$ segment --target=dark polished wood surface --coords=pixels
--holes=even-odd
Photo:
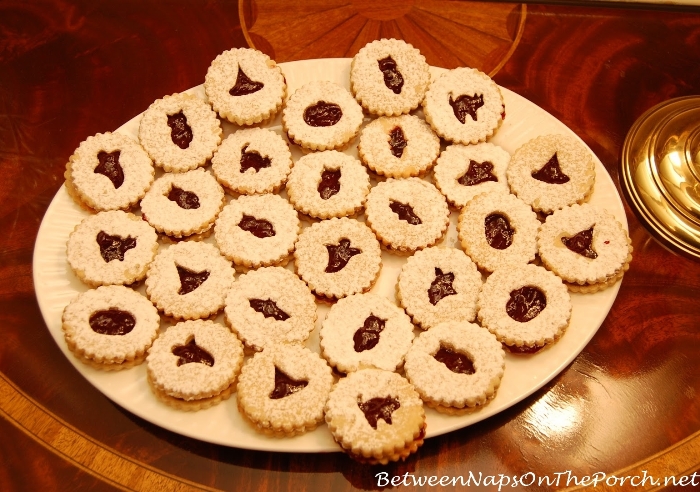
[[[536,103],[573,129],[596,153],[619,187],[618,164],[626,131],[645,110],[668,98],[700,93],[700,9],[629,6],[431,2],[431,9],[446,5],[458,13],[449,17],[456,23],[478,16],[480,29],[492,23],[501,35],[490,52],[461,43],[444,49],[451,28],[419,24],[414,9],[429,2],[399,2],[394,18],[369,2],[347,2],[350,21],[330,23],[320,29],[306,29],[298,20],[326,2],[298,2],[299,12],[274,10],[282,2],[224,1],[86,1],[49,0],[34,2],[0,0],[0,250],[0,486],[1,490],[174,490],[203,489],[248,490],[377,490],[376,473],[453,476],[472,473],[545,476],[569,470],[579,477],[598,472],[622,475],[684,475],[700,468],[700,264],[665,251],[626,208],[635,255],[610,314],[593,340],[567,369],[541,390],[514,407],[477,425],[430,440],[409,460],[383,467],[359,465],[340,453],[318,455],[256,452],[199,442],[159,428],[119,408],[85,381],[65,358],[47,331],[36,301],[32,279],[32,255],[38,228],[47,206],[62,183],[66,160],[85,137],[117,128],[159,98],[201,84],[210,62],[223,50],[255,44],[259,49],[275,51],[278,62],[301,58],[306,53],[323,53],[316,56],[352,56],[367,35],[395,33],[419,37],[435,56],[430,62],[447,67],[456,59],[473,61],[473,65],[491,72],[497,82]],[[371,32],[355,30],[364,18],[374,22]],[[286,42],[307,48],[279,52]]]

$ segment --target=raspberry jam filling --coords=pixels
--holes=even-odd
[[[183,190],[173,185],[167,196],[168,199],[175,202],[180,208],[187,210],[194,209],[198,209],[200,206],[199,197],[193,192]]]
[[[404,132],[401,127],[397,126],[390,131],[389,136],[389,143],[392,155],[398,158],[401,158],[406,147],[408,143],[405,138]]]
[[[267,318],[273,318],[279,321],[286,321],[290,316],[286,312],[279,308],[275,302],[269,299],[264,300],[255,298],[253,299],[249,299],[249,303],[252,309],[262,314]]]
[[[450,371],[459,374],[465,374],[470,375],[476,373],[472,360],[466,355],[455,351],[442,345],[441,344],[440,348],[433,357],[439,362],[443,363]]]
[[[276,233],[273,224],[266,220],[262,219],[256,219],[255,217],[244,214],[241,220],[238,224],[238,227],[250,233],[259,238],[275,237]]]
[[[541,169],[532,173],[531,176],[535,179],[550,184],[562,184],[567,183],[570,179],[561,169],[556,152]]]
[[[429,301],[432,305],[436,305],[440,300],[447,296],[457,294],[453,287],[454,278],[454,274],[450,272],[444,274],[441,269],[436,267],[435,270],[435,278],[432,282],[428,292]]]
[[[291,395],[299,391],[300,391],[308,385],[308,381],[304,380],[295,380],[275,366],[275,385],[273,390],[268,397],[271,399],[280,399]]]
[[[247,76],[239,66],[235,85],[229,90],[229,94],[233,96],[241,96],[251,94],[260,91],[264,86],[263,82],[253,81]]]
[[[512,244],[514,233],[515,231],[511,228],[509,220],[504,215],[498,214],[491,214],[485,218],[485,236],[487,242],[492,248],[502,250],[506,249]]]
[[[99,246],[101,255],[105,262],[109,263],[114,260],[124,261],[125,252],[136,247],[136,238],[128,237],[124,238],[110,235],[103,231],[101,231],[96,235],[96,240]]]
[[[178,295],[185,295],[197,289],[204,282],[208,279],[210,272],[206,271],[199,272],[195,272],[180,266],[176,265],[177,270],[180,280],[181,285],[178,291]]]
[[[493,164],[487,161],[480,163],[470,159],[470,163],[466,173],[457,179],[458,183],[464,186],[473,186],[484,182],[493,181],[498,181],[496,176],[492,172],[493,168]]]
[[[214,364],[214,359],[212,355],[204,349],[196,344],[194,336],[184,345],[178,345],[172,348],[172,354],[178,357],[177,365],[178,367],[184,364],[193,363],[199,363],[212,367]]]
[[[193,138],[193,133],[191,128],[189,125],[186,117],[182,111],[178,113],[167,116],[167,123],[171,130],[171,139],[173,143],[183,150],[188,148]]]
[[[93,331],[99,334],[115,336],[127,334],[132,331],[135,325],[136,321],[134,317],[131,313],[115,308],[97,311],[90,316],[89,321],[89,325]]]
[[[94,173],[101,174],[108,178],[112,183],[115,189],[117,189],[123,184],[124,178],[124,173],[119,161],[120,151],[118,150],[110,153],[104,151],[100,151],[97,156],[99,162],[98,166],[94,169]]]
[[[471,117],[473,121],[477,121],[477,110],[484,105],[483,94],[471,96],[467,95],[461,95],[454,101],[451,93],[449,102],[453,109],[454,114],[460,123],[465,124],[467,115]]]
[[[569,237],[563,236],[561,239],[562,243],[571,251],[590,259],[595,259],[599,255],[592,249],[593,227],[589,228],[589,229],[581,231],[573,236]]]
[[[407,222],[412,225],[418,225],[423,224],[421,220],[414,212],[412,207],[408,204],[404,204],[400,202],[391,200],[390,205],[390,209],[398,215],[399,219]]]
[[[320,101],[315,104],[310,106],[305,109],[303,116],[304,121],[310,126],[315,127],[326,127],[335,125],[339,122],[343,115],[342,110],[338,104],[332,103],[328,103],[324,101]]]
[[[395,94],[400,94],[404,83],[403,78],[395,61],[390,55],[378,61],[379,70],[383,73],[384,82],[387,88],[391,90]]]
[[[381,332],[385,327],[386,320],[384,320],[372,314],[365,319],[362,327],[357,330],[353,336],[354,346],[354,350],[359,353],[374,348],[379,342]]]
[[[340,183],[341,171],[340,169],[332,170],[327,169],[323,171],[317,190],[320,196],[323,200],[327,200],[340,191]]]
[[[247,143],[241,150],[240,167],[240,173],[245,173],[249,169],[253,169],[256,173],[263,169],[271,166],[271,159],[268,157],[263,157],[256,151],[247,151],[248,145]]]
[[[340,240],[339,245],[326,245],[329,257],[327,266],[324,271],[327,273],[334,273],[343,269],[348,263],[352,256],[358,255],[362,252],[360,249],[351,247],[350,239],[344,238]]]
[[[371,399],[365,402],[361,402],[358,397],[358,406],[364,414],[366,419],[370,426],[376,430],[378,419],[384,420],[387,424],[392,425],[392,413],[400,407],[400,402],[396,399],[388,396],[383,398],[379,397]]]
[[[510,298],[506,304],[506,311],[509,316],[516,321],[521,322],[527,322],[537,317],[547,306],[546,296],[539,288],[530,286],[525,286],[510,292]]]

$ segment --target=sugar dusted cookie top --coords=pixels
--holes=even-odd
[[[222,129],[216,114],[206,102],[193,95],[182,93],[167,96],[152,103],[143,114],[139,128],[139,139],[141,144],[156,164],[167,172],[184,172],[204,165],[212,156],[221,141]]]
[[[137,204],[153,183],[155,171],[151,159],[138,142],[123,134],[108,132],[89,137],[81,143],[69,160],[65,174],[66,186],[70,193],[79,203],[97,211],[127,209]]]
[[[221,117],[239,125],[249,125],[266,120],[276,113],[282,106],[286,92],[286,83],[280,68],[269,56],[257,50],[245,48],[235,48],[219,54],[211,64],[205,77],[204,88],[213,108]]]
[[[504,102],[499,88],[489,76],[473,68],[462,67],[445,72],[432,82],[426,94],[423,105],[426,120],[440,137],[452,142],[465,144],[476,143],[488,139],[502,123],[504,110]]]
[[[315,81],[302,86],[289,98],[283,111],[283,126],[290,140],[304,148],[311,150],[318,150],[341,149],[358,133],[363,120],[362,109],[349,92],[337,84],[327,81]]]
[[[595,166],[589,150],[575,138],[567,135],[547,135],[534,138],[516,150],[507,169],[507,178],[512,192],[538,212],[549,213],[569,205],[586,201],[592,193],[595,179]]]
[[[399,115],[417,108],[423,99],[430,80],[429,67],[424,57],[416,48],[402,40],[392,39],[381,39],[369,43],[362,48],[352,60],[350,78],[352,92],[360,104],[370,113],[376,115]]]

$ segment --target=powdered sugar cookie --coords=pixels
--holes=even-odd
[[[339,371],[346,373],[366,367],[372,367],[394,371],[402,366],[404,356],[410,347],[414,336],[412,323],[404,311],[384,297],[370,293],[352,295],[339,300],[331,309],[323,323],[320,333],[320,345],[323,356]]]
[[[212,107],[221,117],[239,125],[249,125],[269,119],[281,108],[286,92],[286,82],[279,66],[265,54],[257,50],[245,48],[235,48],[219,54],[211,64],[205,77],[204,88]]]
[[[83,141],[69,159],[65,173],[66,187],[70,194],[79,204],[96,211],[128,209],[137,204],[153,183],[155,171],[150,157],[136,141],[124,134],[107,132],[90,137]]]
[[[426,122],[414,115],[403,115],[396,117],[384,117],[376,119],[363,128],[358,145],[358,154],[365,165],[376,173],[387,177],[402,178],[413,176],[422,176],[432,167],[440,153],[440,141]]]
[[[369,113],[376,115],[399,115],[417,108],[424,96],[430,80],[429,67],[424,57],[416,48],[402,40],[392,39],[381,39],[369,43],[359,50],[352,60],[350,74],[351,89],[357,100]]]
[[[182,93],[167,96],[152,103],[143,114],[139,128],[139,142],[157,165],[167,172],[184,172],[204,165],[212,156],[221,141],[222,130],[216,114],[206,102],[193,95]]]

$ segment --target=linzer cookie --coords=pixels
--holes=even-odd
[[[494,397],[499,386],[505,369],[505,353],[500,342],[487,330],[473,323],[454,321],[449,321],[440,324],[421,334],[416,338],[406,356],[405,371],[407,379],[412,383],[427,405],[441,412],[451,414],[459,414],[475,410],[487,404]]]
[[[114,285],[112,286],[101,286],[96,289],[84,292],[70,302],[63,311],[62,326],[68,347],[80,360],[93,367],[106,370],[116,370],[133,367],[143,362],[148,349],[157,335],[160,324],[160,318],[156,309],[148,299],[128,287]]]
[[[534,260],[537,251],[536,240],[537,231],[540,223],[530,207],[513,195],[500,192],[492,192],[478,195],[466,204],[460,213],[457,226],[458,236],[464,250],[481,269],[490,272],[507,263],[525,264]]]
[[[67,189],[76,202],[85,207],[98,211],[122,209],[126,210],[137,204],[149,188],[153,182],[155,173],[153,164],[149,156],[135,140],[122,134],[109,132],[89,137],[81,143],[67,163],[65,175]]]
[[[158,231],[169,236],[178,238],[204,232],[212,227],[224,204],[224,191],[210,172],[200,168],[195,170],[183,173],[167,173],[158,178],[141,202],[141,210],[144,219]]]
[[[409,178],[405,179],[390,179],[377,185],[370,191],[365,205],[366,221],[383,245],[390,251],[406,254],[435,244],[445,233],[449,224],[449,209],[444,196],[431,184],[419,178]]]
[[[392,371],[399,369],[403,364],[403,357],[410,347],[414,336],[412,323],[403,310],[384,297],[370,293],[352,295],[339,300],[330,310],[320,331],[320,343],[322,354],[338,371],[348,373],[362,368],[371,367]]]
[[[560,135],[546,135],[530,140],[515,151],[507,171],[508,182],[512,192],[538,212],[549,213],[567,206],[587,201],[593,190],[595,178],[595,166],[590,153],[582,143],[572,136]]]
[[[211,64],[205,77],[204,88],[212,107],[221,117],[239,125],[249,125],[270,119],[281,108],[286,92],[286,82],[279,66],[265,54],[257,50],[245,48],[235,48],[219,54]]]
[[[294,248],[301,226],[297,213],[290,203],[278,195],[269,194],[247,196],[243,195],[231,201],[222,211],[215,224],[215,238],[221,252],[238,266],[245,268],[254,268],[284,263],[288,260]]]
[[[407,380],[397,373],[376,369],[364,369],[350,373],[347,377],[340,379],[333,388],[326,406],[325,419],[329,429],[335,440],[348,455],[359,462],[373,464],[386,464],[392,461],[403,460],[418,449],[423,443],[426,429],[425,414],[422,400],[414,388]]]
[[[351,89],[357,100],[372,115],[399,115],[417,108],[423,99],[430,80],[429,66],[420,51],[404,41],[395,39],[381,39],[369,43],[359,50],[352,60],[350,74]]]
[[[167,172],[184,172],[204,165],[212,156],[221,141],[222,129],[216,114],[206,102],[193,95],[181,93],[167,96],[152,103],[143,114],[139,128],[139,142],[157,165]]]
[[[381,268],[381,252],[379,244],[374,234],[364,223],[348,218],[335,218],[316,223],[303,230],[296,245],[294,256],[297,273],[308,285],[315,294],[327,299],[334,300],[353,294],[367,291],[371,288],[378,276]]]
[[[334,150],[306,154],[295,163],[286,185],[286,190],[290,201],[298,211],[312,217],[324,219],[335,217],[351,216],[362,210],[366,197],[370,189],[370,180],[367,170],[356,158]]]
[[[549,216],[539,230],[537,239],[539,255],[544,266],[555,273],[565,281],[570,291],[589,293],[605,289],[622,278],[630,263],[632,250],[631,241],[626,231],[613,215],[606,210],[586,204],[563,208]]]
[[[358,153],[363,163],[374,172],[387,177],[402,178],[424,175],[434,164],[440,152],[440,141],[426,122],[414,115],[404,115],[395,117],[382,117],[373,121],[363,128],[358,145]]]
[[[290,171],[292,164],[291,153],[287,144],[281,136],[271,130],[260,128],[240,129],[231,134],[224,140],[212,159],[212,169],[218,181],[228,189],[235,193],[244,194],[266,193],[277,192],[283,185]]]
[[[455,143],[472,144],[487,140],[501,125],[504,115],[504,101],[499,88],[489,76],[473,68],[462,67],[445,72],[432,82],[425,96],[423,107],[426,120],[440,137]]]
[[[481,275],[470,258],[460,250],[454,248],[432,247],[417,252],[406,261],[399,274],[397,285],[397,299],[415,324],[425,330],[429,329],[440,323],[453,320],[469,322],[474,321],[476,314],[476,303],[482,284]]]
[[[434,169],[434,178],[436,187],[444,194],[452,205],[458,208],[462,208],[473,198],[478,194],[498,191],[509,194],[506,172],[511,157],[509,153],[500,147],[490,143],[483,142],[473,145],[450,145],[441,154]]]
[[[569,292],[560,277],[542,267],[530,264],[526,265],[516,265],[512,264],[496,270],[487,279],[480,294],[478,302],[478,317],[480,324],[492,333],[512,352],[535,352],[560,338],[570,321],[572,307]]]
[[[315,81],[307,84],[298,89],[288,100],[284,109],[282,119],[284,128],[290,140],[304,148],[311,150],[324,150],[335,149],[339,150],[346,146],[358,133],[363,119],[362,109],[349,92],[337,84],[327,81]]]
[[[128,285],[144,278],[158,248],[156,231],[138,216],[122,211],[105,211],[89,216],[79,223],[69,237],[67,244],[67,260],[76,275],[85,283],[93,287],[101,285],[116,284]]]
[[[152,390],[159,399],[168,405],[180,410],[193,411],[209,408],[229,398],[235,389],[235,385],[243,360],[243,347],[241,342],[225,327],[212,321],[198,320],[182,321],[169,328],[155,340],[147,356],[147,378]]]
[[[317,315],[315,300],[308,287],[292,272],[282,267],[263,267],[240,276],[227,295],[224,310],[227,323],[248,347],[258,351],[279,343],[302,343],[307,339],[314,328]]]
[[[216,247],[207,243],[196,241],[184,241],[162,248],[151,265],[145,282],[147,295],[160,311],[170,317],[182,319],[192,319],[205,318],[214,314],[223,308],[226,296],[234,281],[234,270],[230,263],[224,258]]]
[[[260,432],[276,437],[289,437],[304,433],[317,427],[324,419],[324,408],[334,381],[331,369],[319,355],[302,346],[287,344],[269,346],[263,351],[257,353],[243,365],[237,386],[237,399],[239,411]]]

